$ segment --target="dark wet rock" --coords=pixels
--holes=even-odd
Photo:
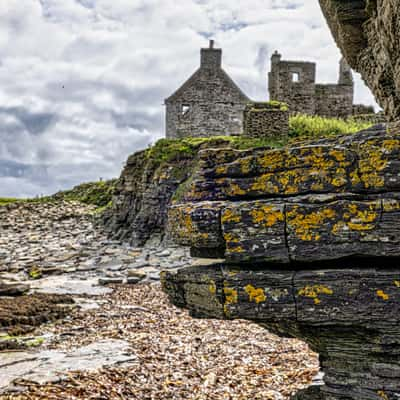
[[[282,336],[302,338],[319,354],[325,385],[309,389],[298,395],[297,399],[356,400],[398,399],[400,395],[400,187],[399,173],[400,133],[387,134],[382,126],[354,135],[305,143],[300,146],[276,150],[235,151],[231,150],[206,150],[200,154],[199,167],[180,203],[171,207],[169,228],[176,242],[192,246],[192,253],[205,257],[224,257],[224,261],[210,266],[202,265],[164,272],[162,276],[163,287],[173,304],[188,309],[196,318],[241,319],[251,320]]]
[[[122,284],[124,280],[124,278],[122,277],[109,277],[105,276],[98,279],[98,281],[99,285],[103,285],[118,284]]]
[[[29,291],[30,287],[29,285],[21,284],[9,284],[1,283],[0,281],[0,297],[3,296],[12,296],[10,297],[20,296],[25,294]]]

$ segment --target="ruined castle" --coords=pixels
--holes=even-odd
[[[222,67],[222,50],[214,47],[214,41],[210,40],[209,48],[201,48],[201,60],[200,67],[175,93],[165,100],[166,110],[166,138],[173,138],[224,135],[238,135],[243,134],[247,126],[266,126],[270,121],[276,131],[282,130],[288,119],[283,113],[283,109],[267,103],[253,103],[234,82]],[[285,61],[279,53],[275,52],[271,58],[271,70],[268,76],[268,84],[270,100],[288,104],[287,114],[294,114],[299,113],[329,117],[347,118],[352,115],[374,113],[373,108],[360,105],[353,105],[354,91],[354,84],[351,70],[344,58],[340,61],[340,67],[338,83],[334,84],[316,84],[316,64],[311,62]],[[262,136],[258,128],[257,134],[252,136]],[[252,119],[249,124],[248,118],[249,114]]]

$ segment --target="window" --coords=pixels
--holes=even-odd
[[[298,72],[294,72],[293,74],[292,72],[292,82],[299,82],[300,80],[300,74]]]
[[[186,104],[182,105],[181,109],[181,113],[182,115],[186,115],[190,110],[191,106],[190,108],[190,105],[184,105]]]

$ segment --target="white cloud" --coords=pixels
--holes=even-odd
[[[49,193],[88,180],[117,176],[128,154],[145,147],[163,135],[163,100],[170,94],[199,66],[199,47],[206,45],[207,37],[213,37],[224,50],[224,67],[251,98],[263,99],[267,97],[266,80],[271,52],[278,48],[286,58],[314,60],[318,62],[318,79],[323,82],[337,80],[339,54],[320,11],[317,1],[294,0],[8,0],[0,3],[0,196],[19,195],[23,196]],[[356,99],[369,104],[373,98],[358,77]]]

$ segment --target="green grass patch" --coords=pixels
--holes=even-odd
[[[74,187],[71,190],[61,191],[50,197],[54,200],[77,201],[89,205],[94,205],[104,210],[107,207],[111,205],[113,192],[116,182],[115,178],[114,180],[103,181],[84,183]]]
[[[345,134],[352,134],[367,128],[373,125],[371,122],[363,122],[350,119],[346,120],[333,118],[325,118],[317,116],[299,115],[290,117],[289,123],[290,128],[289,135],[289,141],[292,139],[301,139],[326,137],[330,137]]]
[[[24,201],[23,199],[11,198],[0,198],[0,206],[2,206],[18,202]]]

